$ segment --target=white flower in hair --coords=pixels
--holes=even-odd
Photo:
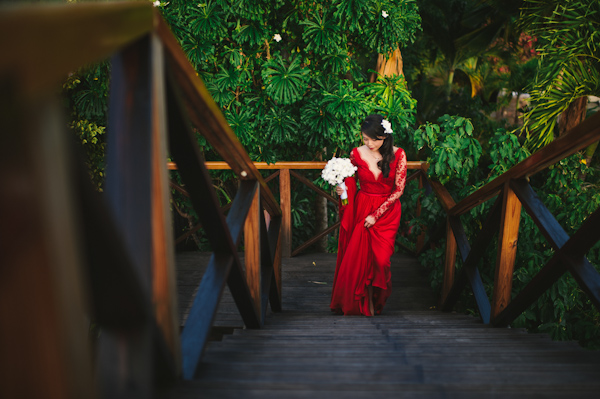
[[[391,124],[387,119],[383,119],[381,123],[384,129],[384,133],[388,134],[392,134],[393,132]]]
[[[386,11],[382,11],[382,14],[383,18],[387,18],[389,15]]]

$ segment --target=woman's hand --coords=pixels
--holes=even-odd
[[[340,186],[336,186],[336,193],[339,195],[337,196],[341,196],[344,191],[345,190],[341,187]]]
[[[368,228],[372,227],[376,222],[376,219],[371,215],[370,215],[365,218],[364,226],[367,228]]]

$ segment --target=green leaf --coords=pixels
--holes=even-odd
[[[299,55],[290,59],[289,66],[280,56],[267,62],[263,65],[262,76],[266,86],[266,91],[268,95],[272,97],[275,102],[282,104],[291,104],[301,99],[307,89],[308,83],[308,70],[302,67]]]

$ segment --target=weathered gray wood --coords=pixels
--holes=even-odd
[[[597,240],[599,230],[597,228],[600,212],[596,211],[588,218],[580,229],[570,238],[555,218],[541,201],[537,195],[525,180],[512,182],[513,189],[530,215],[550,244],[557,252],[553,257],[532,280],[493,321],[493,325],[502,326],[507,325],[517,317],[559,278],[569,269],[574,277],[596,306],[600,307],[600,277],[598,273],[584,255]]]
[[[455,281],[442,305],[442,310],[447,311],[451,311],[459,297],[467,281],[467,277],[472,280],[477,281],[476,273],[478,274],[477,264],[485,252],[492,238],[498,229],[501,206],[501,197],[498,198],[490,210],[481,230],[475,239],[473,247],[469,252],[467,257],[464,261],[463,267],[456,277]],[[487,306],[490,307],[489,300]]]
[[[528,334],[522,329],[494,328],[483,324],[476,317],[435,311],[436,300],[428,289],[427,274],[413,258],[402,255],[392,256],[392,278],[393,292],[382,315],[374,317],[332,315],[328,308],[335,261],[335,254],[310,254],[283,260],[283,312],[268,314],[265,326],[258,330],[239,329],[217,341],[209,343],[199,367],[198,379],[178,386],[165,397],[176,399],[202,396],[230,398],[238,397],[263,398],[345,398],[403,394],[409,397],[439,398],[524,397],[595,397],[600,386],[600,360],[595,352],[584,351],[574,342],[553,342],[544,334]]]
[[[155,127],[155,101],[159,91],[154,78],[157,66],[152,62],[155,52],[159,51],[158,43],[150,36],[146,36],[113,57],[111,68],[110,108],[108,117],[107,154],[107,177],[105,187],[105,198],[132,264],[133,272],[144,302],[150,305],[152,296],[152,260],[153,256],[152,217],[152,176],[148,172],[152,165],[152,132]],[[98,340],[97,374],[101,392],[107,397],[122,398],[141,398],[149,396],[152,389],[152,376],[154,363],[153,333],[150,320],[146,323],[130,326],[108,326],[102,330]],[[114,364],[122,364],[117,369]],[[138,287],[132,287],[135,292]]]
[[[473,263],[469,262],[468,267],[464,268],[467,277],[470,283],[471,289],[475,298],[481,319],[485,324],[489,323],[491,311],[491,306],[484,287],[479,271]],[[466,263],[471,250],[467,237],[459,217],[457,216],[449,216],[448,220],[453,230],[459,251],[464,262]]]

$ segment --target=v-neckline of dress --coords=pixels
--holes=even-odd
[[[374,179],[374,181],[378,181],[382,174],[382,171],[378,169],[376,170],[380,173],[376,174],[371,168],[371,164],[368,161],[364,159],[363,155],[359,148],[355,149],[357,150],[358,154],[361,159],[367,166],[367,168],[371,173]],[[377,164],[374,165],[377,166]]]

